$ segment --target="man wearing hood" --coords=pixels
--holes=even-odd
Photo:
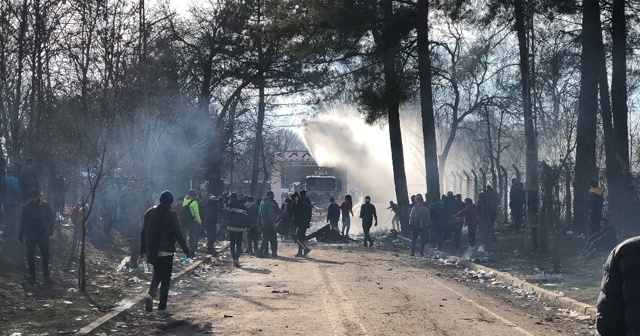
[[[360,214],[360,218],[362,219],[362,223],[364,234],[364,246],[367,246],[367,242],[369,247],[372,247],[375,241],[371,238],[370,231],[373,225],[377,226],[378,224],[377,214],[375,206],[370,202],[371,200],[370,196],[365,196],[365,203],[361,205]],[[375,224],[373,224],[374,218],[375,220]]]
[[[19,239],[20,243],[26,242],[29,273],[29,282],[35,284],[36,280],[35,259],[35,254],[36,244],[39,248],[42,256],[43,274],[45,281],[49,282],[49,237],[53,236],[54,230],[55,217],[51,205],[41,198],[38,190],[32,189],[27,193],[28,201],[24,205],[22,209],[19,233]]]
[[[598,181],[593,180],[588,184],[590,185],[589,196],[589,234],[592,235],[600,231],[600,224],[602,220],[603,216],[603,206],[604,202],[603,191],[598,185]]]
[[[173,196],[170,191],[166,190],[160,194],[160,204],[151,208],[145,213],[143,226],[140,238],[141,240],[141,249],[140,254],[146,256],[149,263],[153,265],[153,277],[150,286],[149,292],[145,300],[145,309],[150,312],[153,310],[153,299],[155,298],[159,285],[161,285],[160,295],[158,308],[159,312],[166,313],[166,308],[172,271],[173,261],[173,257],[176,250],[174,245],[177,241],[184,253],[188,256],[194,256],[190,253],[181,230],[176,213],[172,210]]]

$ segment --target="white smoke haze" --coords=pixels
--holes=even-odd
[[[372,196],[372,202],[376,204],[387,205],[390,200],[396,200],[395,193],[388,126],[366,125],[363,115],[354,108],[350,107],[332,109],[320,114],[315,118],[304,121],[301,127],[301,134],[304,142],[320,166],[339,167],[348,170],[347,192],[356,189],[364,195]],[[422,152],[422,137],[420,129],[421,123],[415,118],[403,112],[402,121],[406,171],[410,194],[424,193],[426,189],[424,175],[424,158]]]

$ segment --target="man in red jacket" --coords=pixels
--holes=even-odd
[[[465,198],[465,207],[456,214],[455,213],[455,217],[464,217],[464,225],[468,227],[469,245],[474,248],[476,241],[475,235],[478,224],[478,212],[476,206],[470,198]]]

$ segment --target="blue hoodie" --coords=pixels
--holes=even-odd
[[[18,179],[10,173],[5,173],[5,181],[7,186],[7,190],[6,197],[4,204],[9,205],[18,205],[19,203],[20,189]]]

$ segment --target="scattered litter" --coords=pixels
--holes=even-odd
[[[175,296],[182,293],[179,292],[171,291],[169,291],[168,295],[171,296]]]
[[[193,262],[194,261],[190,258],[184,257],[180,259],[180,263],[183,264],[189,264]]]
[[[572,235],[574,232],[575,231],[569,230],[565,233],[568,235]]]
[[[287,290],[272,290],[271,294],[272,293],[277,293],[287,294],[291,293]]]
[[[63,301],[63,303],[65,306],[73,304],[73,302],[69,301]]]
[[[201,277],[200,275],[200,280],[207,280],[207,276],[206,275],[202,275]]]
[[[44,303],[43,307],[50,307],[53,305],[51,304],[47,304],[49,303],[45,304]]]
[[[543,285],[543,286],[548,287],[556,287],[559,285],[555,283],[546,283],[544,284]]]
[[[484,253],[485,251],[485,249],[483,245],[480,245],[478,248],[478,252]]]
[[[388,268],[387,271],[392,271],[393,269],[392,268]]]
[[[502,286],[505,284],[501,281],[495,281],[491,283],[493,286]]]
[[[68,288],[67,292],[72,293],[77,293],[78,291],[77,289],[73,288]]]
[[[31,296],[34,294],[30,292],[27,292],[26,294],[27,296]]]
[[[579,289],[581,288],[576,287],[572,287],[571,289],[575,291],[581,290]]]
[[[129,262],[130,258],[131,257],[124,257],[117,267],[116,268],[116,272],[120,272],[124,270],[125,269],[125,265]]]
[[[18,332],[14,332],[16,333],[13,333],[9,336],[22,336],[22,333]]]
[[[234,316],[225,314],[224,317],[225,318],[231,318]]]

